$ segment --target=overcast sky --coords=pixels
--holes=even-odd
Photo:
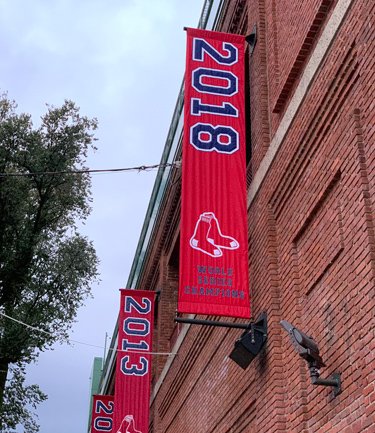
[[[81,113],[99,120],[97,152],[89,158],[88,165],[95,169],[127,167],[156,164],[160,160],[184,71],[185,59],[185,37],[184,26],[196,27],[204,0],[0,0],[0,92],[7,91],[9,97],[18,103],[18,111],[31,113],[35,124],[46,109],[45,103],[60,106],[66,98],[73,100],[81,109]],[[80,311],[71,333],[72,339],[104,347],[105,333],[112,335],[119,308],[119,288],[126,284],[149,200],[156,172],[102,174],[93,176],[93,210],[83,230],[94,243],[100,260],[101,284],[93,286],[93,296]],[[38,383],[50,398],[37,408],[42,433],[84,433],[87,427],[90,375],[93,357],[103,355],[103,350],[77,344],[57,346],[53,350],[42,354],[37,365],[31,367],[28,372],[28,383]]]

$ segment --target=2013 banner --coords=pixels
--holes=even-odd
[[[185,78],[184,129],[182,160],[182,198],[180,252],[180,281],[178,307],[178,312],[250,318],[248,270],[247,210],[246,205],[246,147],[244,85],[244,36],[187,28],[187,58]]]
[[[113,422],[114,402],[114,395],[94,395],[93,398],[92,414],[91,421],[91,433],[112,433]]]
[[[116,365],[115,390],[114,433],[136,432],[147,433],[149,421],[149,406],[151,383],[151,360],[154,306],[155,293],[148,291],[121,289],[120,311],[118,325],[118,348]]]

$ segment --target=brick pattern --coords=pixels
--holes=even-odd
[[[268,63],[266,46],[267,40],[266,13],[267,0],[254,0],[248,2],[248,22],[249,32],[257,25],[257,42],[253,53],[249,61],[249,65],[250,75],[249,79],[250,83],[250,104],[251,134],[252,156],[251,162],[252,172],[255,173],[270,144],[270,119],[268,103],[269,86],[269,82],[267,78],[268,70]],[[257,82],[256,86],[251,85],[252,82]]]
[[[159,264],[160,268],[158,284],[157,287],[161,288],[157,304],[157,308],[156,329],[154,341],[155,351],[165,353],[171,352],[171,341],[175,328],[174,317],[175,317],[177,301],[178,281],[178,269],[168,259],[164,254],[160,260]],[[165,356],[156,356],[153,361],[153,382],[156,382],[165,364],[167,357]]]
[[[249,211],[250,286],[254,319],[264,310],[268,316],[268,341],[264,350],[244,372],[228,358],[240,330],[191,326],[151,406],[152,433],[278,433],[282,432],[357,433],[375,432],[375,188],[375,116],[374,111],[375,71],[375,3],[367,0],[354,0],[341,28],[304,100],[302,105]],[[284,110],[290,99],[324,26],[339,0],[247,0],[226,0],[218,31],[250,32],[256,23],[258,28],[258,42],[249,62],[249,87],[252,149],[251,171],[255,173],[276,130]],[[173,185],[160,226],[163,242],[156,246],[150,262],[159,264],[158,283],[162,288],[157,327],[156,349],[166,351],[178,332],[173,323],[178,267],[178,202]],[[311,385],[305,361],[299,358],[278,322],[285,318],[316,339],[327,366],[321,372],[324,378],[337,371],[342,373],[342,393],[334,399],[331,388]],[[166,360],[158,360],[155,369],[156,381]],[[278,101],[283,99],[279,113],[272,113]],[[145,271],[145,280],[150,279],[153,267]]]
[[[328,15],[331,6],[333,2],[332,0],[322,0],[310,25],[287,76],[282,86],[281,90],[273,107],[273,112],[277,113],[281,112],[299,75],[310,53]],[[278,49],[275,47],[275,61],[277,61],[276,68],[275,68],[278,72],[280,67],[278,63]],[[275,19],[276,15],[274,15],[273,20]],[[273,9],[276,9],[275,5]]]

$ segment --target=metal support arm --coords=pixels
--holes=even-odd
[[[334,395],[336,396],[341,393],[341,377],[340,373],[335,373],[329,378],[325,379],[320,377],[319,369],[313,364],[315,363],[309,363],[309,368],[311,380],[312,384],[315,385],[330,386],[334,388]]]
[[[244,329],[249,329],[251,324],[236,323],[230,322],[225,322],[208,320],[198,319],[192,319],[179,317],[175,317],[175,322],[182,323],[194,324],[199,325],[214,326],[231,328]]]

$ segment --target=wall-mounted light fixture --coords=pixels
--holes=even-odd
[[[280,324],[289,334],[293,345],[300,356],[307,361],[312,384],[316,385],[329,386],[334,387],[334,395],[336,396],[341,393],[341,377],[340,373],[334,373],[329,379],[321,379],[319,369],[326,366],[325,365],[319,353],[319,347],[313,338],[302,332],[285,320],[281,320]]]
[[[256,357],[263,347],[267,339],[267,318],[266,313],[262,313],[258,320],[249,324],[248,328],[235,343],[234,348],[229,356],[232,360],[238,364],[241,368],[246,369],[255,357]]]

